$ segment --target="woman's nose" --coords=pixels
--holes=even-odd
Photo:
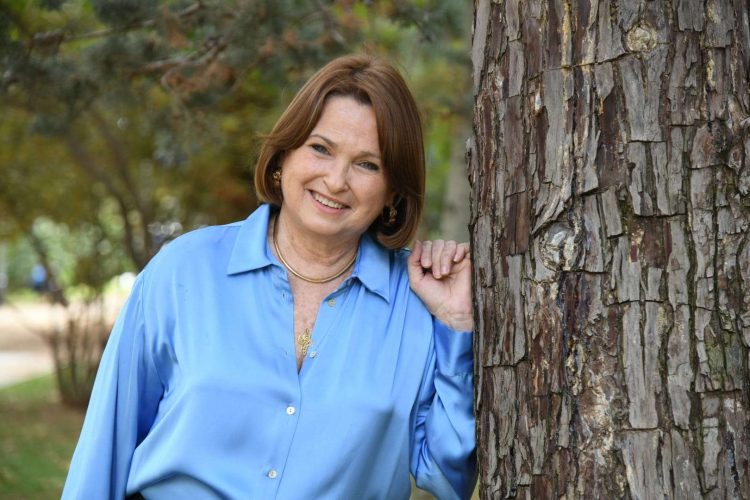
[[[342,160],[337,160],[330,170],[327,173],[324,179],[327,188],[332,192],[337,192],[345,190],[347,186],[347,178],[349,170],[349,163]]]

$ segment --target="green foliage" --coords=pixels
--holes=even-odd
[[[151,18],[157,13],[158,3],[148,0],[92,0],[94,10],[99,18],[106,24],[117,27],[126,27],[131,25]]]

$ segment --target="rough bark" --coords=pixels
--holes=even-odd
[[[610,1],[475,0],[473,48],[475,106],[474,139],[470,142],[471,226],[476,298],[477,408],[481,498],[750,498],[750,3],[738,0]]]

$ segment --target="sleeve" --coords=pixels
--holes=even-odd
[[[430,492],[441,500],[470,498],[476,481],[475,424],[473,408],[473,353],[472,348],[473,336],[471,332],[456,332],[438,320],[433,318],[433,348],[423,377],[412,435],[410,467],[417,486]]]
[[[146,343],[146,328],[143,313],[143,273],[138,279],[111,332],[99,366],[80,437],[72,459],[62,495],[62,499],[121,499],[125,497],[125,490],[134,449],[142,441],[152,424],[163,389],[152,357]]]

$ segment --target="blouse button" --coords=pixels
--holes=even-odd
[[[296,411],[295,407],[291,406],[288,406],[286,409],[286,413],[289,415],[294,415]]]
[[[330,307],[334,307],[336,302],[336,300],[334,299],[329,299],[328,302],[328,306]]]
[[[267,477],[271,479],[275,479],[276,478],[278,474],[276,470],[275,469],[271,469],[267,474]]]
[[[312,358],[315,358],[317,355],[317,351],[311,351],[309,355],[311,359]]]

